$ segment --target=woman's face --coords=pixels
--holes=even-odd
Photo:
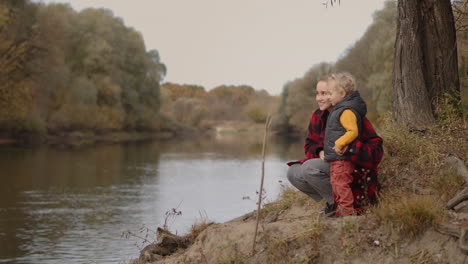
[[[318,105],[320,110],[325,111],[323,110],[328,110],[332,106],[330,101],[330,97],[328,95],[327,81],[320,81],[317,83],[316,90],[316,101]]]

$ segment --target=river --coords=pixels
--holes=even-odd
[[[9,146],[0,146],[0,263],[27,264],[82,263],[125,263],[137,255],[144,242],[139,236],[154,240],[154,230],[166,222],[170,230],[181,234],[188,231],[194,222],[204,220],[218,222],[227,221],[255,209],[258,189],[260,185],[262,140],[261,136],[227,134],[209,138],[204,138],[105,145],[99,145],[77,149],[59,149],[50,147],[28,148]],[[269,139],[265,168],[265,201],[271,201],[276,198],[283,185],[287,185],[285,161],[302,157],[302,144],[298,142],[293,143],[279,142]],[[175,216],[173,209],[182,214]]]

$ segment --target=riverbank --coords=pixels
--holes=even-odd
[[[466,164],[468,159],[468,149],[467,124],[462,121],[444,125],[438,125],[417,130],[409,130],[405,127],[389,122],[384,125],[380,134],[383,138],[385,155],[379,169],[379,178],[382,188],[378,206],[370,206],[364,215],[341,218],[328,218],[320,215],[319,211],[324,205],[313,201],[305,195],[290,189],[285,189],[277,201],[263,206],[260,225],[254,253],[252,249],[256,217],[254,212],[224,223],[206,225],[206,229],[200,232],[188,249],[180,249],[173,255],[145,262],[143,258],[129,263],[163,263],[167,264],[186,263],[286,263],[452,263],[459,264],[468,262],[468,238],[464,233],[468,234],[468,202],[463,202],[454,207],[448,206],[453,199],[468,183],[468,172]],[[447,225],[453,231],[447,232]]]
[[[266,207],[270,207],[269,214],[263,214],[258,234],[254,253],[252,253],[253,239],[256,219],[254,212],[224,223],[210,225],[198,235],[193,244],[187,250],[180,250],[174,254],[158,261],[150,262],[132,262],[136,263],[163,263],[167,264],[198,263],[232,263],[236,264],[245,263],[331,263],[444,263],[461,264],[468,260],[466,256],[460,252],[456,238],[441,234],[430,228],[416,237],[411,237],[380,223],[371,213],[361,216],[342,218],[329,218],[321,216],[318,212],[322,205],[312,202],[304,195],[288,189],[278,201]],[[273,221],[266,216],[273,212],[277,214]]]

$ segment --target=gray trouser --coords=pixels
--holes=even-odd
[[[317,202],[324,199],[330,204],[334,203],[333,196],[332,187],[330,181],[330,165],[320,159],[311,159],[301,164],[295,164],[289,167],[287,174],[288,179],[292,185],[309,196]]]

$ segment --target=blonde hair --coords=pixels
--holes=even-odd
[[[332,74],[328,77],[327,82],[334,81],[335,83],[335,88],[345,92],[346,96],[352,92],[357,90],[356,87],[356,83],[354,78],[351,74],[346,72],[341,72],[343,73],[336,73]]]

